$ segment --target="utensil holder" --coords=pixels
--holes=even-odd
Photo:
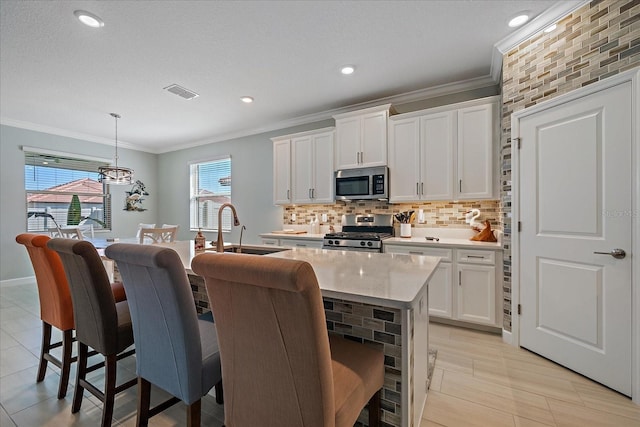
[[[406,238],[410,238],[411,236],[411,224],[409,223],[401,223],[400,226],[400,237]]]

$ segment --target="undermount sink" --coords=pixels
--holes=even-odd
[[[238,250],[241,249],[240,254],[262,255],[266,255],[279,252],[287,250],[283,248],[265,248],[248,246],[244,246],[240,247],[236,245],[232,245],[234,246],[229,246],[225,247],[224,252],[238,253]]]

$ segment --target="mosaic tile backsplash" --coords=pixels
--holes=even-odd
[[[493,228],[498,228],[500,223],[499,200],[483,200],[481,201],[439,202],[423,202],[411,204],[393,204],[377,201],[366,201],[343,203],[337,203],[333,205],[307,205],[285,206],[283,210],[283,224],[295,224],[300,225],[309,224],[310,220],[317,214],[320,220],[321,214],[327,214],[327,223],[333,225],[340,225],[342,214],[394,214],[405,211],[414,210],[417,216],[418,209],[423,209],[425,218],[425,227],[469,228],[465,221],[464,214],[473,208],[481,210],[481,220],[489,219]],[[291,221],[291,216],[294,212],[296,216],[296,222]]]
[[[556,29],[548,33],[541,32],[505,54],[503,58],[501,159],[501,188],[500,221],[503,230],[504,258],[504,330],[511,331],[511,149],[511,114],[544,101],[640,66],[640,0],[615,1],[609,0],[599,0],[588,3],[559,21]]]

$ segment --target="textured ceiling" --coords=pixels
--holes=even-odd
[[[442,91],[497,83],[498,69],[491,66],[496,44],[515,36],[505,22],[519,11],[528,10],[535,16],[550,15],[549,10],[581,2],[533,1],[233,1],[4,1],[0,2],[0,119],[3,124],[51,132],[106,143],[113,143],[113,119],[108,113],[119,112],[119,139],[125,147],[158,153],[329,117],[334,113],[382,99],[397,100],[399,95],[410,93],[415,99],[430,93],[424,90],[442,87]],[[102,17],[105,26],[94,30],[79,23],[72,12],[81,8]],[[185,100],[162,89],[175,83],[201,94],[197,99]],[[354,63],[357,72],[349,77],[339,74],[340,66]],[[253,105],[240,102],[243,94],[255,97]]]

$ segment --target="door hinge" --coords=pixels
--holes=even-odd
[[[517,307],[517,314],[520,315],[522,314],[522,309],[521,304],[518,304]]]
[[[518,221],[517,230],[519,232],[523,231],[522,230],[522,225],[521,221]]]
[[[517,137],[518,138],[512,138],[512,141],[517,141],[517,148],[520,149],[521,149],[521,138]]]

